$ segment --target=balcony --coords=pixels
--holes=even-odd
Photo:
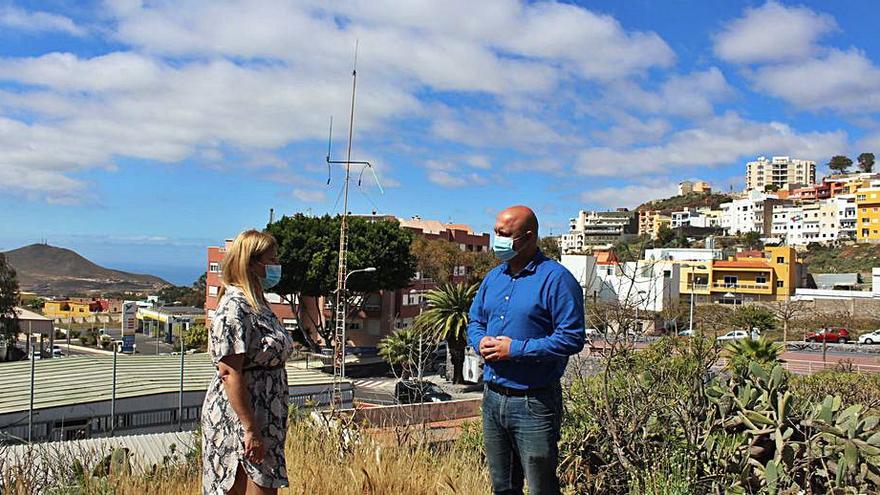
[[[713,290],[737,292],[743,291],[748,292],[753,292],[772,293],[772,286],[768,283],[747,283],[749,282],[742,283],[738,282],[736,283],[714,282],[712,285]]]

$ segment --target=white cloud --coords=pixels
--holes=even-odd
[[[847,135],[842,131],[800,133],[786,124],[778,122],[763,123],[744,119],[732,112],[705,122],[702,126],[674,132],[663,143],[650,146],[622,148],[596,147],[582,151],[575,166],[576,172],[586,175],[609,176],[637,176],[645,173],[668,172],[672,168],[712,166],[731,164],[748,157],[759,155],[785,154],[820,161],[847,149]]]
[[[262,2],[191,0],[149,3],[132,0],[106,0],[104,23],[119,50],[89,57],[68,53],[0,58],[0,80],[6,86],[0,93],[0,165],[4,189],[66,202],[83,196],[89,185],[71,175],[98,167],[110,169],[118,156],[174,163],[192,157],[201,163],[218,165],[221,157],[254,155],[268,159],[249,160],[246,166],[284,168],[271,154],[290,144],[325,139],[328,115],[347,116],[353,44],[360,41],[357,122],[358,137],[384,135],[402,118],[436,120],[429,128],[440,138],[475,147],[516,145],[523,148],[573,141],[539,112],[542,105],[510,111],[504,102],[547,101],[563,86],[579,81],[603,81],[640,75],[653,68],[670,66],[675,54],[656,33],[627,30],[611,17],[571,5],[505,0],[391,3],[379,1],[332,2],[267,0]],[[419,101],[424,88],[434,92],[459,92],[478,100],[479,111],[460,109],[434,116]],[[30,13],[10,8],[3,11],[6,24],[28,20],[33,28],[80,33],[82,28],[54,14]],[[376,167],[385,187],[400,185],[384,163]],[[464,162],[480,171],[492,167],[488,158],[476,155]],[[482,104],[493,100],[502,107],[496,111],[483,110]]]
[[[844,112],[865,113],[880,110],[880,69],[860,51],[853,49],[846,51],[831,49],[825,55],[795,63],[764,66],[756,70],[752,79],[755,87],[772,95],[780,98],[800,108],[815,110],[828,109]]]
[[[427,175],[430,182],[445,187],[453,188],[456,187],[463,187],[467,185],[467,181],[465,178],[453,175],[447,171],[441,170],[430,170]]]
[[[491,169],[492,167],[491,163],[487,157],[482,155],[473,155],[465,158],[465,162],[469,165],[474,168],[485,170]]]
[[[294,197],[298,199],[303,202],[310,203],[317,203],[326,201],[326,196],[325,191],[317,189],[306,189],[294,188],[293,193]]]
[[[36,11],[29,11],[12,6],[0,7],[0,26],[23,31],[36,32],[61,32],[76,36],[81,36],[86,34],[86,30],[77,25],[69,18],[52,13]]]
[[[832,16],[819,13],[805,7],[788,7],[773,1],[769,1],[759,8],[748,8],[743,16],[728,23],[714,39],[714,50],[719,57],[730,62],[743,63],[770,62],[800,59],[811,55],[817,51],[817,41],[824,35],[837,29],[837,25]]]
[[[620,81],[603,89],[603,100],[600,104],[608,114],[617,115],[626,110],[639,114],[660,114],[672,116],[681,116],[693,119],[704,118],[713,114],[715,104],[726,100],[735,94],[735,90],[727,81],[721,70],[716,67],[711,67],[703,71],[696,71],[685,74],[673,74],[654,89],[647,89],[634,80]]]
[[[595,207],[610,208],[624,207],[633,208],[651,199],[672,197],[678,193],[678,182],[661,179],[646,183],[631,184],[620,186],[612,186],[593,189],[581,193],[579,198],[582,202]]]

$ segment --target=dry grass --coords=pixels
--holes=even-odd
[[[490,492],[487,472],[478,452],[460,444],[431,447],[414,442],[406,446],[380,446],[368,438],[360,438],[354,442],[342,442],[339,435],[325,428],[317,428],[304,422],[296,422],[291,425],[286,448],[289,488],[278,490],[283,494],[353,495],[378,494],[476,494]],[[0,493],[21,494],[44,493],[73,494],[140,494],[185,495],[201,493],[200,461],[196,458],[189,463],[163,469],[151,476],[122,471],[103,477],[87,477],[65,476],[70,482],[67,488],[41,489],[35,485],[34,477],[23,472],[0,472]]]

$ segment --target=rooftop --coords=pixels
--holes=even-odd
[[[23,320],[52,321],[52,319],[23,308],[19,307],[15,307],[15,311],[19,320]]]
[[[756,260],[729,260],[727,261],[715,261],[713,264],[713,268],[736,268],[769,269],[770,267],[766,261]]]
[[[107,401],[111,399],[113,356],[77,356],[57,359],[35,361],[35,382],[34,409],[67,406],[91,402]],[[179,376],[180,356],[119,356],[117,360],[117,375],[116,398],[120,399],[179,391]],[[30,361],[20,361],[0,364],[6,385],[0,397],[0,415],[29,410]],[[205,391],[216,371],[207,352],[184,356],[184,391]],[[334,377],[322,373],[295,367],[289,362],[287,366],[289,386],[320,385],[331,385]]]

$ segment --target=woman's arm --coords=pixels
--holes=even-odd
[[[218,366],[220,377],[223,383],[229,402],[239,419],[244,430],[245,457],[256,463],[261,463],[265,452],[259,426],[255,420],[250,397],[242,370],[244,362],[244,354],[236,354],[223,357],[220,361]]]

